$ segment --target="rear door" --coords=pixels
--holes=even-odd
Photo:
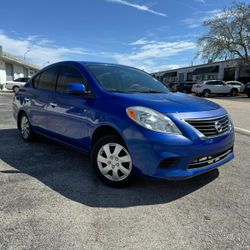
[[[218,86],[216,82],[217,81],[207,81],[206,83],[206,87],[203,89],[208,89],[212,92],[210,93],[218,93]]]
[[[31,96],[29,97],[31,102],[30,115],[30,120],[31,124],[37,128],[39,130],[47,130],[48,128],[48,119],[50,115],[49,113],[49,109],[51,105],[52,95],[55,90],[56,82],[59,67],[52,67],[42,72],[34,78],[32,82],[33,86],[32,90],[31,91]]]
[[[49,129],[57,139],[64,141],[72,145],[80,147],[83,149],[88,150],[89,144],[89,127],[91,126],[89,117],[93,117],[94,113],[90,107],[93,100],[89,99],[85,99],[83,96],[70,94],[67,93],[67,88],[69,84],[76,83],[81,83],[85,84],[87,91],[89,88],[87,81],[78,69],[70,65],[63,65],[60,69],[57,82],[56,90],[53,94],[52,102],[54,106],[49,108],[51,113],[50,118],[48,121],[48,125]]]

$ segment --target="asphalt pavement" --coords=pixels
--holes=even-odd
[[[235,152],[236,156],[235,160],[209,173],[189,180],[177,182],[161,181],[155,181],[139,178],[132,186],[122,189],[114,189],[106,186],[97,179],[90,164],[88,157],[57,144],[41,138],[32,143],[26,143],[20,138],[11,110],[11,104],[12,94],[6,94],[0,93],[0,186],[1,190],[0,209],[0,249],[33,249],[138,249],[250,249],[250,153],[250,137],[236,133]],[[250,110],[244,109],[241,116],[232,112],[232,116],[243,120],[250,116]],[[239,102],[233,101],[236,108]]]

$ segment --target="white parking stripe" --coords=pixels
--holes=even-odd
[[[235,127],[235,132],[245,135],[250,136],[250,130],[245,129],[237,127]]]

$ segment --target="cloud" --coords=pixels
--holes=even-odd
[[[200,27],[203,23],[205,21],[211,18],[221,18],[223,15],[223,13],[221,9],[213,9],[215,10],[205,11],[199,11],[195,12],[195,14],[196,18],[187,18],[182,20],[183,24],[184,24],[189,28],[195,28]]]
[[[61,46],[57,46],[54,41],[46,39],[40,37],[35,35],[29,36],[25,38],[14,38],[7,36],[2,30],[0,33],[0,43],[3,47],[3,50],[12,54],[19,57],[23,58],[25,51],[31,50],[26,54],[26,58],[31,62],[40,66],[42,66],[46,64],[64,60],[79,59],[84,55],[90,55],[91,53],[90,51],[80,48],[73,47],[73,48]]]
[[[123,64],[133,66],[149,72],[153,72],[185,66],[183,59],[178,60],[177,56],[182,56],[184,52],[188,52],[194,50],[197,45],[193,42],[188,40],[176,41],[162,41],[150,40],[146,38],[142,38],[130,43],[126,44],[126,52],[120,51],[116,52],[112,51],[95,51],[91,49],[86,49],[74,47],[58,46],[55,41],[54,41],[34,35],[23,38],[14,38],[7,35],[2,31],[0,34],[0,43],[3,47],[3,50],[21,58],[23,58],[25,52],[30,50],[26,55],[27,60],[42,67],[50,63],[66,60],[88,60],[88,59],[92,60],[110,62]],[[181,62],[179,64],[175,62]]]
[[[145,5],[140,5],[135,3],[131,3],[125,0],[106,0],[106,2],[116,3],[119,4],[131,7],[141,11],[145,11],[150,13],[153,14],[160,16],[162,16],[166,17],[167,15],[164,13],[163,13],[156,11],[152,10],[152,9]]]
[[[128,44],[133,47],[132,52],[128,53],[115,53],[113,56],[118,63],[123,64],[134,66],[140,68],[149,72],[159,71],[163,68],[165,69],[171,67],[173,64],[166,66],[166,62],[170,57],[178,55],[183,52],[192,50],[196,48],[196,43],[189,41],[178,41],[174,42],[158,41],[152,41],[144,39],[140,39],[134,42]],[[175,63],[173,67],[179,67]]]

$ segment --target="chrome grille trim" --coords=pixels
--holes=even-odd
[[[224,116],[210,118],[200,119],[185,119],[185,123],[186,122],[196,129],[203,135],[208,138],[216,137],[222,135],[226,133],[230,130],[229,121],[230,123],[228,115],[224,115]]]
[[[223,159],[228,155],[233,152],[233,148],[231,148],[227,150],[218,154],[207,156],[196,159],[190,164],[188,168],[191,169],[203,167],[205,167],[217,162]]]

